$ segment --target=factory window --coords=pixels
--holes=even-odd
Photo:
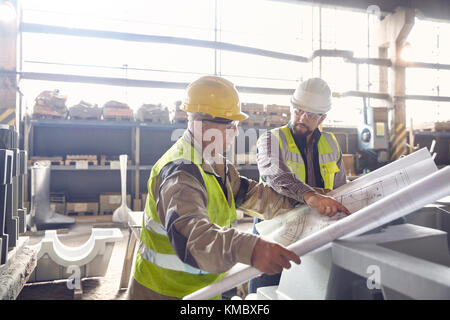
[[[439,22],[420,19],[416,18],[414,26],[407,39],[408,47],[403,57],[406,61],[442,64],[450,64],[450,44],[447,42],[450,37],[450,23]],[[450,96],[450,70],[446,69],[412,68],[406,68],[406,95]],[[448,121],[450,118],[450,102],[444,102],[413,100],[406,100],[407,125],[409,126],[412,119],[414,128],[423,123],[429,123],[441,121]]]
[[[156,43],[124,41],[120,40],[24,32],[22,36],[22,71],[44,73],[161,81],[188,83],[201,75],[214,73],[214,49]],[[157,3],[143,0],[121,1],[102,0],[96,1],[62,1],[48,0],[36,1],[24,0],[22,4],[23,8],[23,22],[64,27],[121,32],[127,33],[189,38],[212,41],[214,37],[214,1],[200,1],[168,0]],[[183,90],[148,88],[117,88],[93,84],[71,84],[60,82],[21,80],[21,89],[24,94],[25,107],[31,112],[35,98],[40,91],[58,89],[64,94],[68,94],[68,106],[83,99],[93,103],[100,103],[113,99],[126,102],[135,110],[143,103],[161,103],[169,100],[171,104],[182,97]],[[126,94],[128,91],[138,95]]]
[[[100,30],[146,35],[176,37],[187,41],[187,46],[155,42],[144,42],[25,32],[22,36],[22,72],[33,72],[187,83],[204,74],[222,75],[240,86],[266,89],[264,94],[242,92],[241,100],[245,102],[289,104],[289,94],[282,90],[293,90],[299,82],[310,77],[322,77],[328,82],[334,94],[353,90],[375,92],[380,90],[378,66],[350,63],[341,58],[317,57],[308,62],[295,61],[294,57],[307,59],[318,49],[352,50],[354,57],[379,57],[376,36],[379,22],[375,14],[314,5],[256,0],[243,1],[235,0],[202,0],[192,1],[180,0],[152,1],[138,0],[122,1],[102,0],[94,1],[22,0],[23,22],[73,28]],[[83,99],[83,92],[95,103],[108,100],[112,93],[120,100],[127,99],[134,110],[142,103],[154,103],[179,100],[184,90],[164,89],[120,88],[108,91],[106,86],[91,84],[70,84],[34,81],[35,86],[29,86],[30,80],[23,80],[20,87],[30,105],[39,91],[65,87],[69,98]],[[417,19],[408,40],[411,48],[409,60],[435,63],[450,63],[450,45],[444,40],[450,38],[450,24]],[[450,70],[407,68],[406,87],[407,94],[450,96]],[[358,115],[363,105],[361,98],[335,98],[333,111],[324,123],[356,126]],[[194,45],[189,39],[221,43],[267,50],[272,57]],[[357,109],[351,116],[341,111],[350,105]],[[429,103],[432,108],[441,110],[444,104]],[[381,105],[377,101],[367,100],[368,105]],[[280,58],[281,54],[291,55],[289,60]],[[434,111],[429,114],[444,115],[442,111]],[[416,104],[407,100],[407,108]]]
[[[449,121],[450,117],[450,102],[440,102],[428,101],[412,100],[408,100],[406,104],[406,120],[407,127],[410,127],[412,119],[413,127],[416,129],[421,128],[425,123],[425,125],[436,122],[442,122]]]
[[[210,40],[214,40],[214,1],[204,0],[189,1],[179,0],[150,1],[146,0],[131,0],[127,1],[117,0],[68,0],[64,1],[56,0],[22,0],[23,14],[23,21],[29,23],[46,24],[64,27],[114,31],[130,33],[151,34],[162,34],[171,36]]]
[[[450,23],[446,22],[438,22],[416,18],[414,25],[407,39],[410,45],[410,51],[409,49],[407,60],[434,63],[450,64],[450,44],[448,40],[450,37]]]
[[[289,3],[278,3],[270,1],[252,0],[248,1],[234,0],[219,0],[217,26],[219,30],[218,36],[220,41],[281,52],[299,55],[309,55],[311,52],[310,45],[305,46],[304,38],[307,34],[306,30],[310,29],[309,22],[304,18],[311,14],[311,7]]]

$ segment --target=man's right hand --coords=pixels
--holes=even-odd
[[[303,198],[306,204],[307,204],[311,207],[316,208],[320,214],[327,216],[334,216],[338,212],[343,212],[348,215],[352,213],[340,203],[330,196],[322,195],[316,192],[311,192],[306,193]]]
[[[284,268],[289,269],[291,265],[290,266],[290,261],[300,264],[301,260],[295,253],[276,243],[263,240],[262,238],[259,238],[254,248],[251,259],[251,265],[259,270],[264,273],[269,274],[273,274],[280,273]]]

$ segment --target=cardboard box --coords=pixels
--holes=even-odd
[[[66,195],[63,193],[50,192],[50,207],[52,211],[58,213],[62,214],[66,214]]]
[[[50,205],[51,210],[56,213],[62,214],[66,214],[66,203],[57,203],[51,202]]]
[[[113,214],[114,210],[118,208],[121,204],[122,200],[121,195],[121,193],[102,193],[99,198],[100,206],[99,215],[112,214]],[[131,208],[131,195],[127,193],[126,199],[128,208]]]
[[[99,206],[98,202],[67,202],[67,215],[97,215]]]
[[[355,170],[355,160],[354,162],[355,157],[354,154],[342,154],[343,159],[346,173],[346,176],[352,176],[356,175]]]

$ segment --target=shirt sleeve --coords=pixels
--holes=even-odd
[[[178,257],[185,263],[208,272],[217,273],[225,272],[238,262],[250,265],[253,249],[258,239],[258,236],[240,231],[234,228],[220,227],[210,221],[207,209],[207,193],[203,182],[195,175],[185,170],[173,170],[156,189],[158,194],[157,205],[158,216],[165,227],[170,241]]]
[[[259,138],[257,145],[258,154],[257,159],[258,168],[260,175],[267,183],[271,187],[277,192],[285,196],[301,202],[303,203],[303,197],[305,193],[314,191],[314,189],[300,180],[287,166],[283,155],[280,151],[279,140],[271,132],[267,132]],[[276,153],[272,151],[276,149]]]
[[[231,185],[234,193],[236,207],[243,210],[250,215],[262,219],[270,219],[277,215],[288,211],[294,208],[299,203],[298,201],[278,193],[267,184],[262,182],[259,183],[255,181],[239,175],[238,171],[233,166],[229,167]]]

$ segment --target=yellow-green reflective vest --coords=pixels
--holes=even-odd
[[[137,253],[134,272],[134,277],[136,281],[155,292],[168,296],[181,298],[221,279],[226,273],[219,274],[209,273],[205,271],[191,266],[183,262],[176,254],[169,240],[167,233],[158,216],[154,195],[156,183],[161,170],[165,165],[175,160],[184,159],[197,165],[204,181],[207,192],[208,200],[207,209],[210,221],[222,227],[230,227],[232,222],[236,219],[236,212],[233,194],[229,195],[233,199],[230,207],[223,191],[214,175],[205,173],[201,166],[202,157],[191,145],[181,138],[162,156],[152,168],[148,184],[148,194],[140,240],[140,245]]]
[[[337,165],[340,155],[339,145],[335,137],[332,133],[322,132],[318,144],[318,153],[320,170],[324,183],[324,188],[332,190],[334,185],[334,178],[336,173],[340,171]],[[306,181],[305,165],[301,154],[296,144],[288,125],[271,130],[271,133],[275,135],[279,140],[280,149],[283,154],[287,166],[298,178],[304,182]]]

